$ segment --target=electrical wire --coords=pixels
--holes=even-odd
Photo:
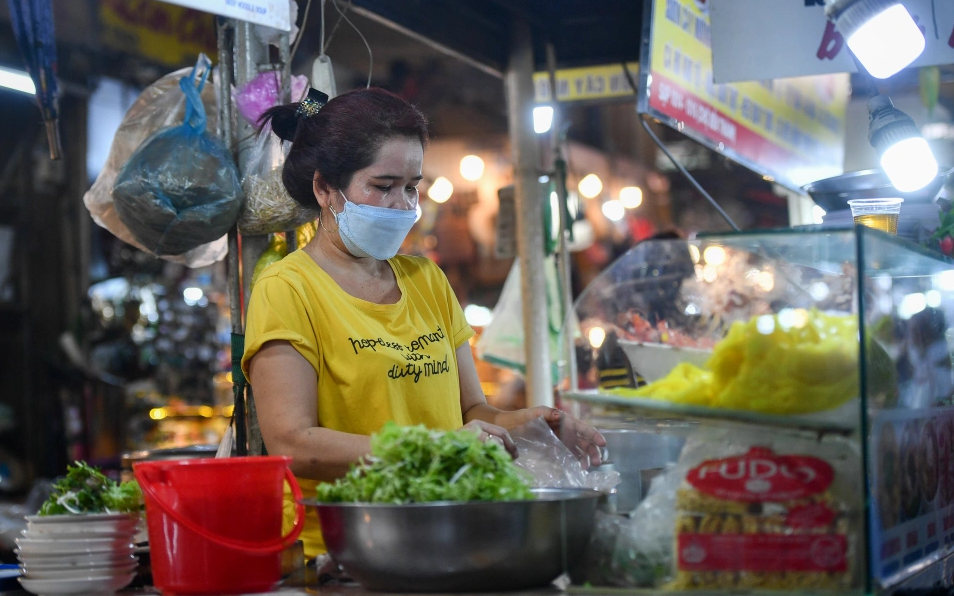
[[[301,26],[294,44],[289,54],[288,67],[289,69],[300,44],[303,38],[307,23],[312,0],[307,0],[306,6],[303,17]],[[322,28],[324,24],[324,14],[322,14]],[[322,0],[322,4],[325,2]]]
[[[367,87],[370,88],[373,70],[373,52],[366,38],[359,29],[346,15],[339,6],[336,0],[331,0],[334,6],[344,20],[351,26],[363,41],[369,53],[369,67]]]
[[[663,142],[658,137],[651,128],[646,117],[641,116],[640,121],[642,126],[653,141],[673,164],[676,168],[690,183],[714,208],[718,213],[730,226],[734,231],[740,231],[740,229],[732,219],[715,200],[699,183],[669,150]],[[639,93],[638,88],[627,65],[624,60],[622,66],[628,82],[636,96]]]
[[[335,24],[323,45],[321,53],[325,54],[329,45],[332,41],[338,29],[343,21],[340,17]],[[346,12],[351,9],[353,4],[353,0],[349,0],[347,4],[344,9]]]

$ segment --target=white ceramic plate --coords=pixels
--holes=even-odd
[[[19,581],[24,589],[35,594],[46,596],[53,596],[79,594],[94,596],[110,595],[130,584],[135,577],[135,572],[123,575],[64,579],[29,579],[21,577]]]
[[[100,559],[88,559],[76,558],[63,560],[39,559],[35,559],[27,557],[27,561],[21,561],[21,566],[30,570],[57,571],[95,568],[98,567],[123,567],[134,566],[138,564],[138,559],[131,555],[119,557]]]
[[[110,549],[103,552],[78,552],[74,551],[66,552],[44,552],[40,553],[32,552],[24,552],[18,548],[14,551],[21,563],[26,562],[43,563],[41,562],[54,563],[61,563],[68,564],[72,561],[83,562],[105,561],[106,562],[134,555],[135,547],[119,549]]]
[[[15,541],[21,553],[29,555],[34,554],[58,554],[122,552],[131,550],[134,546],[130,538],[113,539],[109,538],[101,539],[77,539],[73,540],[45,539],[41,540],[24,538],[19,538]]]
[[[676,347],[664,344],[619,340],[619,344],[626,354],[634,370],[638,373],[648,382],[653,382],[665,376],[680,363],[687,362],[700,367],[704,365],[712,354],[712,350],[706,349]]]
[[[134,561],[120,566],[105,566],[81,568],[52,570],[29,568],[22,568],[24,578],[31,579],[74,579],[90,577],[122,576],[135,572],[138,566],[137,562]]]
[[[97,533],[135,532],[139,521],[139,516],[135,514],[92,514],[84,515],[26,516],[28,531],[39,533],[70,533],[74,532]]]

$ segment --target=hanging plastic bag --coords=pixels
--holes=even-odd
[[[245,207],[238,221],[238,230],[245,235],[261,235],[294,229],[317,218],[317,210],[308,209],[302,206],[289,195],[282,181],[282,168],[285,156],[281,141],[266,127],[259,134],[248,160],[242,183],[246,199]]]
[[[234,97],[237,110],[250,124],[257,127],[259,120],[266,110],[276,105],[281,100],[281,73],[277,71],[267,71],[259,74],[239,90],[234,92]],[[291,76],[291,101],[300,101],[308,91],[308,79],[304,76]]]
[[[84,196],[84,202],[96,224],[106,229],[121,240],[149,253],[148,248],[138,241],[121,220],[114,207],[112,192],[118,172],[138,147],[157,130],[178,124],[182,121],[185,111],[185,98],[179,87],[179,80],[195,71],[211,68],[211,63],[206,56],[200,54],[195,67],[182,69],[164,76],[144,90],[126,114],[113,139],[107,160],[92,187]],[[195,268],[209,265],[223,259],[227,252],[227,239],[222,237],[177,256],[167,255],[161,256],[166,260]],[[212,85],[206,85],[199,91],[207,112],[215,113],[217,109],[216,95]],[[209,127],[214,131],[214,124],[210,122]]]
[[[158,255],[179,255],[220,237],[235,224],[244,201],[237,168],[228,149],[222,141],[206,131],[207,120],[205,110],[194,80],[198,73],[194,72],[192,77],[183,77],[179,85],[186,97],[186,110],[183,124],[158,131],[139,147],[119,173],[113,191],[116,209],[121,219],[137,239],[151,252]]]
[[[483,331],[476,345],[477,356],[486,362],[525,374],[524,334],[519,260],[515,260],[506,280],[497,304],[494,309],[492,321]],[[551,361],[556,362],[562,352],[561,335],[564,318],[563,300],[555,256],[547,256],[544,261],[549,329],[549,345]],[[558,381],[558,368],[555,364],[552,368],[554,384]]]

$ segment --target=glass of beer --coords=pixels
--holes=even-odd
[[[883,231],[890,234],[897,234],[898,217],[903,199],[897,198],[886,198],[884,199],[860,199],[848,201],[855,224],[862,225]]]

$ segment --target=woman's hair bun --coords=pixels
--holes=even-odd
[[[263,128],[270,123],[272,130],[282,141],[293,142],[297,132],[300,119],[298,116],[297,103],[279,105],[269,109],[263,114],[259,120],[259,125]]]

